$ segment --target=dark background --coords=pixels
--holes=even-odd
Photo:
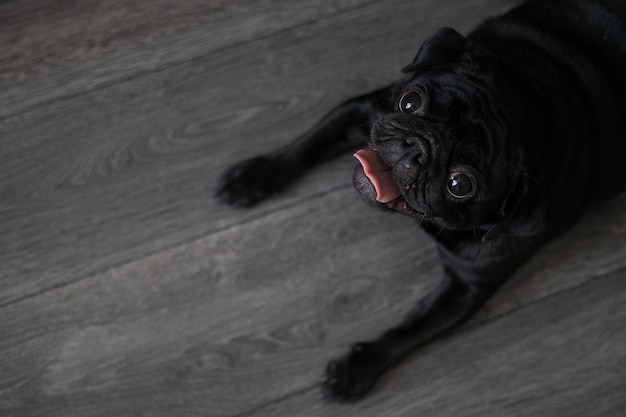
[[[623,416],[626,404],[626,195],[608,204],[537,255],[469,324],[445,339],[425,347],[384,378],[367,400],[348,406],[321,402],[317,385],[326,361],[344,352],[350,342],[372,337],[399,320],[418,298],[438,282],[440,271],[432,243],[411,219],[367,209],[350,186],[354,160],[348,155],[311,174],[281,197],[250,210],[232,210],[216,203],[212,196],[219,174],[232,162],[285,144],[341,100],[395,80],[426,36],[440,26],[452,26],[465,33],[484,18],[512,7],[514,1],[286,0],[80,1],[12,0],[0,2],[0,416],[412,416]]]

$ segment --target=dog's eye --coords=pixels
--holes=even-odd
[[[412,91],[403,94],[400,99],[398,103],[399,110],[403,113],[408,114],[414,114],[418,112],[422,109],[422,99],[419,93]]]
[[[467,175],[462,173],[456,172],[451,174],[448,180],[447,186],[447,190],[450,195],[456,199],[460,200],[464,200],[469,199],[472,195],[474,187],[471,178]]]

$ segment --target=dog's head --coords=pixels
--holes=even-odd
[[[518,158],[508,138],[491,70],[485,67],[484,58],[473,51],[468,40],[452,29],[442,29],[429,38],[420,49],[414,61],[404,69],[411,76],[399,84],[379,111],[371,132],[370,149],[360,151],[355,155],[361,163],[355,171],[355,185],[365,200],[374,204],[384,204],[407,214],[416,216],[452,229],[470,229],[482,224],[497,222],[515,183]]]

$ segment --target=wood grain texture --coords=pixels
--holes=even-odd
[[[272,35],[103,88],[51,102],[0,120],[0,190],[1,194],[0,253],[0,305],[45,290],[202,235],[238,221],[258,215],[258,211],[240,215],[217,205],[212,197],[218,175],[232,162],[287,142],[343,98],[396,79],[400,66],[411,58],[419,41],[406,37],[406,33],[416,33],[416,38],[444,22],[463,21],[467,16],[456,14],[445,20],[445,9],[434,8],[436,1],[424,4],[438,11],[425,16],[418,5],[396,1],[377,3]],[[321,171],[323,180],[302,184],[291,197],[270,203],[260,210],[269,210],[351,182],[351,162]],[[473,2],[475,21],[490,8],[489,2]],[[394,26],[386,25],[385,10],[393,10]],[[416,32],[413,15],[418,15],[425,26]],[[472,10],[471,5],[458,7],[457,14]],[[382,44],[391,39],[398,44],[392,48]],[[135,53],[145,51],[139,44]],[[377,54],[365,52],[376,47]]]
[[[164,69],[208,55],[228,54],[230,48],[299,28],[305,28],[320,21],[342,18],[358,19],[367,6],[379,7],[386,2],[392,10],[397,7],[395,3],[372,0],[325,0],[316,2],[279,0],[245,1],[213,0],[209,2],[198,0],[183,0],[174,5],[166,0],[152,1],[148,4],[140,1],[95,1],[68,2],[56,0],[16,1],[0,2],[0,103],[0,117],[17,113],[25,107],[41,104],[59,97],[71,96],[155,71]],[[494,8],[502,9],[503,5],[495,0],[458,3],[449,9],[432,0],[427,0],[408,6],[419,25],[430,20],[428,25],[409,31],[419,39],[425,28],[437,22],[453,21],[465,29]],[[394,23],[409,16],[394,15]],[[288,42],[293,35],[287,34],[282,39]],[[402,23],[397,29],[404,30]]]
[[[0,115],[16,113],[20,108],[101,87],[115,82],[223,50],[233,46],[357,8],[372,2],[363,0],[327,0],[321,8],[319,3],[299,1],[297,6],[285,0],[243,1],[214,0],[210,2],[197,0],[184,0],[173,6],[170,1],[159,0],[148,3],[137,1],[96,1],[66,2],[54,0],[0,2],[0,22],[5,28],[0,33],[0,60],[2,67],[0,74],[0,101],[6,103]]]
[[[27,405],[20,396],[35,391],[40,403],[36,406],[53,416],[57,403],[67,404],[66,415],[89,415],[95,409],[102,414],[130,415],[141,410],[152,415],[171,415],[171,408],[212,410],[209,415],[234,415],[304,388],[308,389],[318,378],[325,360],[355,338],[373,335],[367,322],[388,325],[399,316],[426,287],[434,284],[438,269],[432,245],[419,245],[424,236],[397,215],[388,222],[375,222],[377,213],[362,210],[360,201],[345,204],[346,192],[342,189],[310,204],[283,210],[123,266],[0,310],[1,358],[9,350],[19,349],[23,355],[0,368],[0,386],[11,386],[2,396],[18,410]],[[399,262],[393,255],[396,238],[415,242],[423,249]],[[433,278],[418,280],[401,272],[415,268]],[[333,215],[335,206],[343,205],[352,218],[346,223],[343,215]],[[329,218],[316,226],[318,233],[310,235],[310,221],[314,217]],[[361,253],[370,253],[369,259],[361,260]],[[353,320],[366,312],[365,320]],[[389,227],[398,232],[388,235]]]
[[[265,417],[294,415],[303,416],[450,416],[566,416],[581,417],[596,415],[622,417],[626,402],[623,392],[626,387],[626,331],[623,325],[625,319],[626,270],[622,269],[600,276],[581,285],[537,303],[532,303],[480,326],[463,329],[454,336],[429,346],[413,356],[383,381],[379,390],[357,405],[341,406],[320,402],[314,390],[303,392],[243,415]]]
[[[446,339],[422,349],[393,371],[363,403],[345,406],[320,401],[317,382],[327,361],[343,352],[349,343],[372,337],[399,320],[420,296],[437,284],[440,271],[433,244],[410,219],[365,208],[350,185],[354,160],[348,155],[311,174],[284,195],[246,212],[217,205],[211,196],[219,173],[234,161],[286,143],[343,98],[394,80],[428,32],[446,24],[466,31],[484,17],[511,6],[512,1],[480,0],[458,2],[382,0],[166,2],[16,0],[0,2],[0,307],[0,416],[212,416],[622,416],[626,405],[626,335],[624,331],[626,284],[626,194],[608,203],[545,248],[508,283],[470,323]]]
[[[275,415],[333,415],[343,408],[322,404],[316,384],[326,361],[342,352],[350,342],[370,338],[400,319],[413,303],[437,282],[440,273],[432,241],[401,216],[362,210],[362,203],[349,199],[346,190],[339,190],[318,199],[241,224],[6,307],[0,310],[0,357],[12,359],[0,362],[0,382],[6,415],[179,415],[233,416],[248,413],[265,416],[267,404]],[[545,269],[546,256],[572,259],[580,250],[561,243],[558,248],[546,248],[517,278],[517,285],[524,290],[510,297],[495,298],[468,326],[451,337],[419,351],[388,378],[370,399],[345,411],[346,415],[382,415],[381,410],[393,403],[397,416],[432,410],[432,415],[494,415],[533,399],[549,402],[541,393],[544,388],[563,407],[583,394],[591,398],[602,386],[607,411],[620,404],[624,375],[622,367],[626,338],[623,328],[626,266],[557,262]],[[599,234],[606,225],[593,220],[571,231],[572,236]],[[618,250],[626,245],[626,229],[619,236],[604,251]],[[398,241],[418,249],[398,258]],[[543,281],[535,279],[534,273],[551,274],[557,279]],[[316,233],[310,233],[312,220],[325,219],[315,224]],[[591,357],[579,364],[581,352]],[[585,248],[595,241],[582,239]],[[28,403],[35,394],[38,402]]]

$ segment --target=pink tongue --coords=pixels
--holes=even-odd
[[[354,155],[361,164],[365,174],[372,183],[377,193],[376,200],[382,203],[388,203],[398,198],[401,194],[398,186],[392,177],[391,172],[392,168],[385,164],[378,152],[368,149],[357,151]]]

